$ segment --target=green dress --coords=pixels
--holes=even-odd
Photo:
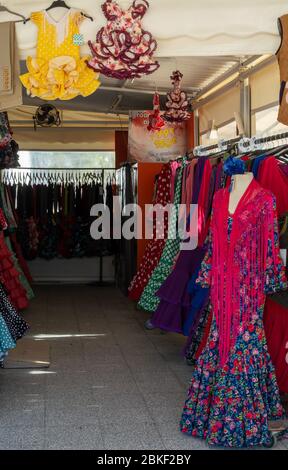
[[[160,300],[156,294],[159,289],[167,278],[171,271],[174,263],[175,258],[180,249],[180,239],[178,231],[175,236],[175,230],[177,226],[179,204],[181,203],[182,181],[183,173],[187,160],[184,156],[177,179],[176,184],[174,198],[174,204],[169,223],[168,236],[162,255],[158,264],[154,270],[149,281],[144,290],[139,301],[138,306],[146,311],[155,312],[160,302]]]

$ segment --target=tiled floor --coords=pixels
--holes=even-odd
[[[36,297],[25,316],[31,326],[30,336],[45,335],[49,339],[51,366],[45,370],[0,370],[0,449],[145,449],[150,450],[209,449],[204,442],[180,434],[178,426],[192,370],[185,363],[180,353],[184,343],[180,335],[164,334],[158,331],[148,332],[142,327],[147,315],[134,309],[134,305],[116,289],[87,286],[41,286],[36,289]],[[276,446],[283,449],[283,443]]]

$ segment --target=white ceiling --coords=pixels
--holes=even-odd
[[[241,57],[242,61],[249,56],[273,53],[279,45],[279,35],[277,29],[277,18],[288,10],[287,0],[176,0],[149,0],[150,8],[143,20],[143,27],[151,32],[158,41],[157,57],[161,65],[159,70],[153,74],[134,81],[118,81],[101,77],[102,86],[88,99],[79,98],[68,102],[57,103],[58,107],[90,111],[127,113],[130,109],[152,109],[152,95],[156,87],[163,93],[161,100],[163,105],[165,101],[165,93],[170,87],[170,74],[177,68],[184,74],[182,86],[190,95],[203,89],[230,70],[234,70]],[[68,5],[77,8],[81,5],[81,10],[95,18],[93,22],[86,20],[81,27],[85,40],[94,39],[97,31],[106,23],[100,6],[104,0],[72,0],[65,0]],[[25,71],[25,60],[28,54],[34,55],[37,38],[37,27],[30,22],[24,25],[21,21],[16,27],[20,53],[22,70]],[[34,11],[47,8],[53,0],[3,0],[1,3],[27,17]],[[0,11],[0,21],[16,20],[15,16]],[[41,101],[24,96],[24,103],[36,106]],[[58,20],[63,14],[63,9],[56,9],[49,12]],[[117,0],[123,8],[128,8],[133,0]],[[88,53],[88,46],[83,46],[82,53]]]
[[[274,53],[279,43],[277,24],[277,18],[286,13],[288,8],[286,0],[178,0],[149,0],[150,8],[143,19],[143,27],[151,32],[157,40],[159,45],[157,55],[162,57],[179,56],[249,55],[268,54]],[[82,9],[94,18],[93,22],[87,20],[82,26],[82,31],[86,39],[94,39],[98,29],[105,24],[105,18],[101,10],[101,5],[104,0],[80,0],[67,0],[69,6]],[[12,10],[20,12],[28,17],[32,11],[39,10],[50,5],[53,0],[3,0],[3,4],[8,6]],[[35,46],[36,38],[36,28],[29,23],[25,25],[18,25],[18,32],[19,44],[23,57],[27,51]],[[119,5],[124,9],[128,8],[133,0],[118,0]],[[0,22],[14,18],[1,12]]]

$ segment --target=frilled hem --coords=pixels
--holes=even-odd
[[[99,75],[94,72],[87,66],[88,56],[78,59],[71,56],[58,56],[48,61],[38,58],[27,57],[27,63],[28,73],[24,74],[19,77],[28,94],[33,97],[37,97],[48,101],[57,99],[64,100],[69,100],[79,96],[87,97],[95,92],[101,84],[98,79]]]
[[[171,304],[162,300],[159,305],[155,313],[152,318],[152,322],[155,327],[167,331],[182,334],[183,336],[183,324],[184,324],[189,312],[190,306],[181,305],[177,305]]]
[[[151,278],[150,278],[149,282],[144,290],[139,302],[139,306],[146,311],[155,312],[161,300],[157,296],[157,292],[162,284],[171,272],[172,266],[167,265],[163,264],[159,264],[156,268],[157,272],[154,271]]]
[[[180,426],[181,431],[192,436],[204,439],[211,445],[226,447],[250,447],[268,444],[271,439],[271,433],[268,426],[268,420],[277,420],[283,418],[284,412],[280,402],[280,398],[274,370],[269,354],[265,350],[254,356],[250,353],[243,351],[242,356],[237,349],[229,364],[218,370],[215,364],[207,363],[207,348],[198,360],[185,405]]]

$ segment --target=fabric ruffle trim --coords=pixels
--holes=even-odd
[[[89,59],[89,55],[78,60],[71,56],[59,56],[53,58],[48,61],[40,58],[27,57],[27,63],[28,73],[21,75],[20,79],[22,83],[27,90],[27,93],[33,97],[38,97],[44,100],[53,100],[57,99],[64,100],[69,100],[79,96],[87,97],[96,91],[100,85],[100,81],[98,80],[99,74],[97,74],[86,65]]]

